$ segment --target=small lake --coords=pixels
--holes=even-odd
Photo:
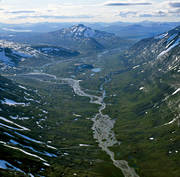
[[[96,73],[101,71],[103,69],[99,68],[95,68],[90,71],[95,72],[96,72]]]

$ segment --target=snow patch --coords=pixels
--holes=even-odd
[[[167,43],[171,42],[177,35],[177,33],[176,33],[172,35],[167,39]]]
[[[27,104],[23,103],[19,103],[14,101],[10,99],[5,98],[2,102],[1,100],[1,103],[4,104],[11,106],[21,105],[24,106]]]
[[[16,167],[4,160],[0,160],[0,167],[1,169],[10,170],[18,171],[22,173],[26,173],[24,172],[18,168]]]
[[[180,93],[180,88],[179,88],[174,92],[171,94],[174,95],[178,93],[179,91]]]
[[[168,33],[164,33],[164,34],[159,35],[153,38],[156,39],[162,39],[168,35]]]
[[[27,90],[27,88],[21,85],[19,85],[19,88],[21,88],[25,90]]]
[[[18,130],[30,131],[31,130],[27,128],[19,125],[5,118],[0,116],[0,120],[2,120],[6,122],[14,125],[20,128],[20,129],[8,126],[1,123],[0,124],[1,125],[11,129]]]
[[[141,66],[139,65],[135,66],[132,68],[135,69]]]
[[[79,144],[80,147],[89,147],[91,145],[85,144]]]
[[[139,90],[144,90],[144,87],[140,87]]]
[[[101,71],[103,69],[99,68],[95,68],[90,71],[97,73]]]
[[[179,45],[180,43],[180,37],[175,43],[165,50],[160,53],[157,58],[159,58],[166,54],[167,53],[175,47]]]
[[[46,162],[46,160],[40,157],[39,156],[28,152],[19,148],[11,146],[5,144],[4,146],[6,146],[6,147],[20,151],[27,155],[40,159],[42,161]]]

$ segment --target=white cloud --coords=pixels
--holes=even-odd
[[[8,11],[5,13],[16,14],[32,14],[36,12],[37,11],[31,10],[21,10],[17,11]]]
[[[169,2],[169,5],[174,8],[180,8],[180,2],[175,1],[177,2]]]
[[[152,3],[148,2],[141,2],[137,1],[139,2],[129,1],[123,1],[125,2],[121,1],[115,1],[117,2],[113,1],[108,2],[104,3],[105,6],[141,6],[152,5]]]
[[[172,1],[166,0],[162,1],[152,0],[141,0],[135,1],[131,0],[113,1],[105,1],[101,0],[101,3],[95,3],[95,0],[92,4],[88,1],[85,3],[78,3],[74,2],[70,3],[50,3],[43,6],[27,8],[29,7],[21,8],[17,3],[15,7],[9,3],[9,5],[5,5],[5,3],[1,5],[0,14],[0,22],[10,23],[41,22],[49,21],[50,22],[78,22],[82,21],[91,22],[105,21],[103,22],[122,21],[141,21],[146,20],[157,21],[178,21],[177,16],[180,16],[180,0]]]

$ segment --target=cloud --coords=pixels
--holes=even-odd
[[[145,17],[143,18],[154,17],[164,17],[168,16],[168,13],[163,11],[155,11],[157,12],[147,13],[139,14],[139,17]]]
[[[19,16],[14,18],[17,19],[21,19],[32,18],[36,18],[51,19],[76,19],[77,18],[82,19],[93,18],[93,16],[84,15],[72,16],[61,16],[47,15],[35,15],[33,16]]]
[[[17,29],[5,28],[1,28],[5,31],[18,32],[32,32],[32,30],[23,30]]]
[[[145,20],[156,21],[178,21],[180,14],[180,0],[101,0],[97,1],[93,0],[93,2],[88,1],[83,3],[78,1],[68,1],[69,3],[65,1],[60,2],[55,0],[51,3],[47,3],[45,0],[42,6],[40,2],[34,3],[29,2],[20,4],[21,3],[13,3],[13,1],[8,1],[8,3],[1,3],[0,9],[0,22],[11,23],[23,23],[30,22],[34,23],[43,22],[75,22],[79,21],[84,22],[112,22],[119,21],[132,22]]]
[[[119,13],[119,16],[123,17],[127,18],[126,17],[130,16],[134,16],[138,13],[134,11],[130,11],[124,12],[123,11]]]
[[[6,13],[15,14],[24,14],[27,13],[25,14],[29,13],[27,14],[36,13],[36,11],[29,11],[23,10],[21,11],[9,11]]]
[[[129,2],[107,2],[103,5],[108,6],[141,6],[152,5],[152,3],[143,2],[137,3],[135,3],[131,2],[133,3]]]
[[[174,8],[180,8],[180,2],[170,2],[169,5]]]
[[[179,17],[180,15],[180,8],[176,9],[173,9],[168,11],[169,14],[173,16]]]
[[[176,14],[176,13],[180,14],[180,7],[179,9],[169,10],[169,13]]]

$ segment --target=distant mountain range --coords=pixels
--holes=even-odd
[[[170,30],[174,28],[179,25],[180,25],[180,22],[153,22],[143,21],[145,22],[133,23],[120,23],[120,22],[104,25],[98,25],[94,28],[97,29],[102,30],[102,29],[108,32],[111,32],[121,37],[133,40],[138,40],[155,36],[162,33]]]
[[[30,43],[34,45],[39,44],[53,45],[68,48],[74,50],[78,50],[82,52],[97,51],[105,49],[118,48],[122,48],[122,49],[126,48],[131,45],[131,42],[125,39],[123,39],[115,35],[115,34],[97,30],[95,30],[91,28],[81,24],[77,25],[75,25],[69,28],[64,28],[57,31],[47,33],[35,34],[31,34],[29,35],[22,33],[8,36],[6,39],[17,42],[26,43]]]
[[[100,22],[94,23],[84,23],[85,25],[97,30],[104,31],[111,33],[113,33],[120,37],[125,38],[137,40],[149,37],[155,36],[159,34],[174,28],[179,25],[180,25],[180,22],[158,22],[142,21],[144,22],[130,23],[124,22],[104,23]],[[1,22],[0,27],[0,33],[6,35],[12,35],[18,33],[45,33],[53,31],[56,31],[63,28],[68,28],[72,26],[73,25],[78,25],[78,23],[38,23],[30,24],[32,23],[24,24],[2,24]]]
[[[46,23],[15,25],[1,24],[0,33],[0,39],[5,39],[11,41],[36,45],[37,44],[44,45],[52,45],[70,49],[73,50],[78,50],[82,52],[87,51],[91,52],[105,49],[116,48],[126,48],[135,42],[141,39],[146,38],[153,37],[164,32],[174,28],[180,24],[180,23],[176,22],[162,23],[164,22],[148,22],[144,22],[134,23],[125,23],[121,22],[109,23],[85,23],[85,25],[80,24],[76,24],[72,26],[72,23]]]

